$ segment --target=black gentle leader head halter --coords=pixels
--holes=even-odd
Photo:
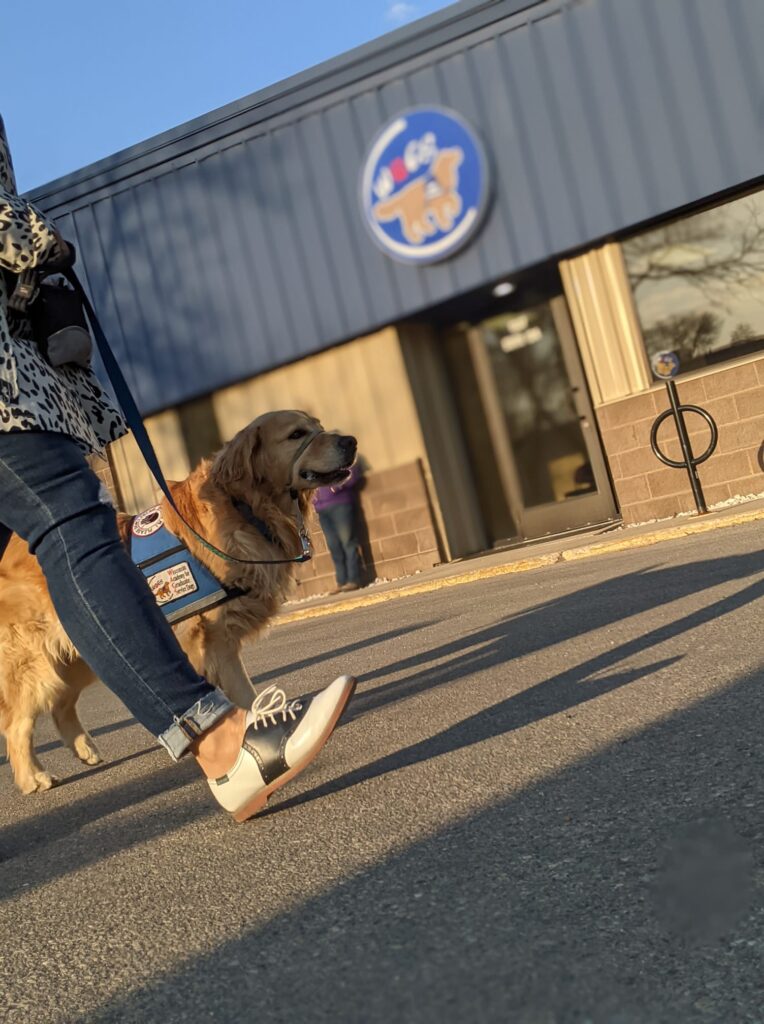
[[[293,486],[295,468],[298,461],[316,437],[325,432],[322,427],[306,436],[299,446],[291,461],[287,489],[296,506],[294,511],[301,547],[301,554],[293,558],[260,560],[254,561],[234,558],[215,549],[216,554],[229,560],[251,564],[271,564],[302,563],[310,560],[312,556],[312,546],[305,526],[303,514],[299,502],[299,490]],[[240,500],[233,500],[232,503],[237,512],[248,522],[256,527],[261,534],[269,543],[278,544],[278,540],[273,534],[265,521],[256,516],[247,503]]]
[[[289,488],[291,499],[296,500],[298,496],[298,490],[294,487],[293,482],[295,468],[297,463],[307,449],[318,436],[326,431],[322,428],[308,434],[301,443],[293,457],[290,467],[289,480]]]
[[[322,427],[308,435],[301,443],[291,461],[287,489],[295,505],[295,516],[301,547],[301,553],[293,558],[252,560],[239,558],[222,551],[209,543],[199,534],[181,517],[180,518],[207,550],[225,560],[239,564],[260,565],[302,563],[312,559],[312,549],[310,539],[305,526],[303,514],[299,502],[299,490],[293,486],[294,469],[300,458],[314,440],[325,431]],[[264,538],[270,543],[278,543],[265,522],[255,515],[246,502],[234,500],[233,505],[237,512],[248,522],[256,527]],[[173,503],[176,513],[180,516]]]

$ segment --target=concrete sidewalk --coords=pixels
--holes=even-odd
[[[710,512],[703,516],[691,515],[676,517],[661,522],[629,527],[615,526],[598,527],[591,531],[568,534],[503,550],[444,563],[424,572],[397,580],[376,582],[350,598],[347,594],[323,595],[303,600],[298,599],[288,602],[273,624],[281,624],[319,617],[384,603],[391,600],[514,573],[529,571],[564,562],[614,553],[753,522],[764,519],[764,497]]]

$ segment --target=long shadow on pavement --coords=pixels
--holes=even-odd
[[[395,701],[404,699],[430,687],[454,682],[468,672],[475,672],[503,661],[509,662],[619,622],[648,610],[687,597],[723,583],[756,575],[764,571],[764,551],[748,555],[714,559],[669,568],[645,570],[603,581],[524,610],[488,627],[361,675],[360,682],[365,683],[410,669],[416,670],[404,677],[357,693],[344,722]],[[653,644],[707,621],[704,609],[675,623],[670,623],[650,634]],[[712,605],[718,615],[741,606],[734,595],[728,608],[726,600]],[[754,584],[742,602],[757,599],[760,584]],[[644,638],[638,638],[636,650],[646,649]],[[628,646],[615,648],[625,655],[633,652]]]
[[[586,662],[523,691],[458,723],[453,727],[274,806],[267,814],[272,814],[313,801],[399,769],[517,729],[585,702],[669,665],[674,658],[592,679],[593,674],[606,672],[621,661],[747,604],[764,594],[764,581],[758,581],[742,590],[624,644],[609,649]],[[36,844],[54,842],[103,817],[159,794],[185,788],[197,780],[197,769],[188,761],[178,766],[169,765],[156,772],[0,830],[0,859],[7,861],[26,854]],[[207,793],[193,788],[174,803],[164,799],[162,807],[140,816],[140,828],[114,829],[106,821],[76,862],[25,864],[25,871],[12,871],[9,863],[0,874],[0,898],[6,898],[25,886],[26,890],[127,848],[216,813]],[[486,630],[486,646],[460,654],[463,644],[447,645],[454,656],[451,660],[372,691],[369,698],[377,704],[397,700],[414,692],[454,681],[498,663],[507,663],[528,649],[513,636],[511,619]],[[551,637],[560,618],[558,601],[541,606],[534,619],[530,614],[518,616],[524,632],[530,625],[530,642],[539,643],[538,631]],[[575,603],[581,632],[589,630],[586,600]],[[724,578],[748,575],[741,560],[728,559],[736,564]],[[602,585],[612,600],[611,580]],[[712,563],[720,576],[723,559]],[[584,591],[591,599],[596,586]]]
[[[264,672],[256,672],[251,678],[254,685],[258,686],[329,659],[340,657],[361,650],[365,650],[374,645],[398,639],[402,636],[424,629],[434,624],[433,621],[426,621],[392,629],[355,642],[335,647],[323,652],[312,652],[303,658]]]
[[[528,627],[514,636],[516,656],[520,657],[613,624],[653,608],[700,593],[722,583],[751,577],[764,572],[764,550],[748,554],[700,561],[676,566],[647,568],[595,583],[520,611],[504,619],[506,631],[514,630],[519,623]],[[426,658],[435,661],[463,648],[465,640],[479,642],[483,634],[478,632],[426,651]],[[407,668],[420,666],[424,655],[416,655],[384,666],[361,677],[367,681]]]
[[[80,770],[59,780],[56,785],[57,790],[68,785],[76,784],[104,773],[130,762],[157,753],[157,746],[150,746],[110,761],[105,761],[95,766],[89,767],[82,765]]]
[[[178,1024],[193,1016],[227,1023],[250,1018],[264,1024],[288,1021],[379,1024],[454,1024],[464,1021],[524,1024],[685,1024],[760,1020],[763,1001],[760,955],[764,919],[762,893],[753,891],[752,872],[762,869],[764,790],[759,753],[764,721],[763,675],[757,672],[699,704],[574,765],[499,804],[457,822],[347,879],[336,887],[155,979],[151,984],[82,1017],[78,1024],[135,1024],[149,1019]],[[692,883],[687,894],[665,902],[672,857],[682,850]],[[706,894],[721,881],[725,888],[721,904]]]
[[[48,803],[48,809],[33,817],[0,829],[0,899],[8,898],[25,886],[29,888],[99,860],[132,844],[181,826],[189,820],[189,810],[184,791],[199,779],[198,768],[188,760],[177,765],[166,763],[158,770],[105,790],[71,801],[59,789],[32,798]],[[155,813],[156,827],[152,828],[149,816],[141,817],[140,829],[128,831],[106,821],[102,833],[83,850],[81,859],[75,863],[70,861],[37,869],[33,858],[35,847],[58,843],[92,824],[128,808],[139,808],[141,803],[171,791],[180,795],[176,803]],[[196,817],[215,811],[212,806],[202,806],[194,811]],[[17,858],[24,859],[16,864],[11,863]],[[201,802],[195,799],[192,808]]]
[[[318,799],[388,773],[483,741],[522,727],[573,707],[611,690],[658,671],[676,661],[677,657],[602,678],[590,678],[628,657],[632,657],[683,633],[715,620],[764,596],[764,580],[760,580],[736,593],[596,656],[480,712],[435,735],[337,778],[321,786],[280,803],[265,813],[271,814]],[[427,678],[434,673],[439,685],[467,672],[473,674],[481,669],[510,660],[505,638],[479,651],[477,657],[472,653],[407,680],[414,690],[431,685]]]

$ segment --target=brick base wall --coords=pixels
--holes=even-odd
[[[441,561],[437,536],[421,466],[419,461],[367,475],[361,494],[361,504],[365,529],[362,533],[362,546],[368,582],[376,579],[396,579],[432,567]],[[298,584],[294,596],[298,599],[328,592],[335,586],[334,566],[316,516],[310,530],[314,548],[314,556],[311,562],[297,567]]]
[[[719,430],[719,441],[715,454],[698,469],[708,506],[733,497],[764,492],[764,358],[677,383],[681,403],[699,405],[713,415]],[[668,517],[696,509],[685,469],[666,468],[654,455],[650,447],[650,432],[655,417],[670,406],[663,386],[597,409],[605,451],[609,460],[617,497],[625,523],[630,524]],[[698,415],[688,414],[686,421],[694,453],[701,454],[708,445],[710,430]],[[662,451],[670,458],[679,459],[681,454],[672,418],[662,424],[658,439]]]

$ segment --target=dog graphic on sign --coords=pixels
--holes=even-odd
[[[464,245],[479,227],[490,197],[489,168],[480,140],[469,124],[457,112],[435,107],[421,107],[402,112],[384,126],[371,143],[362,166],[360,180],[361,205],[366,224],[375,243],[389,255],[403,262],[426,264],[447,258]]]
[[[463,201],[458,191],[459,181],[459,168],[464,158],[464,152],[459,146],[438,151],[433,160],[428,173],[415,179],[390,198],[376,203],[371,210],[378,222],[387,222],[398,219],[404,236],[409,243],[417,245],[439,232],[450,232],[462,211]]]

